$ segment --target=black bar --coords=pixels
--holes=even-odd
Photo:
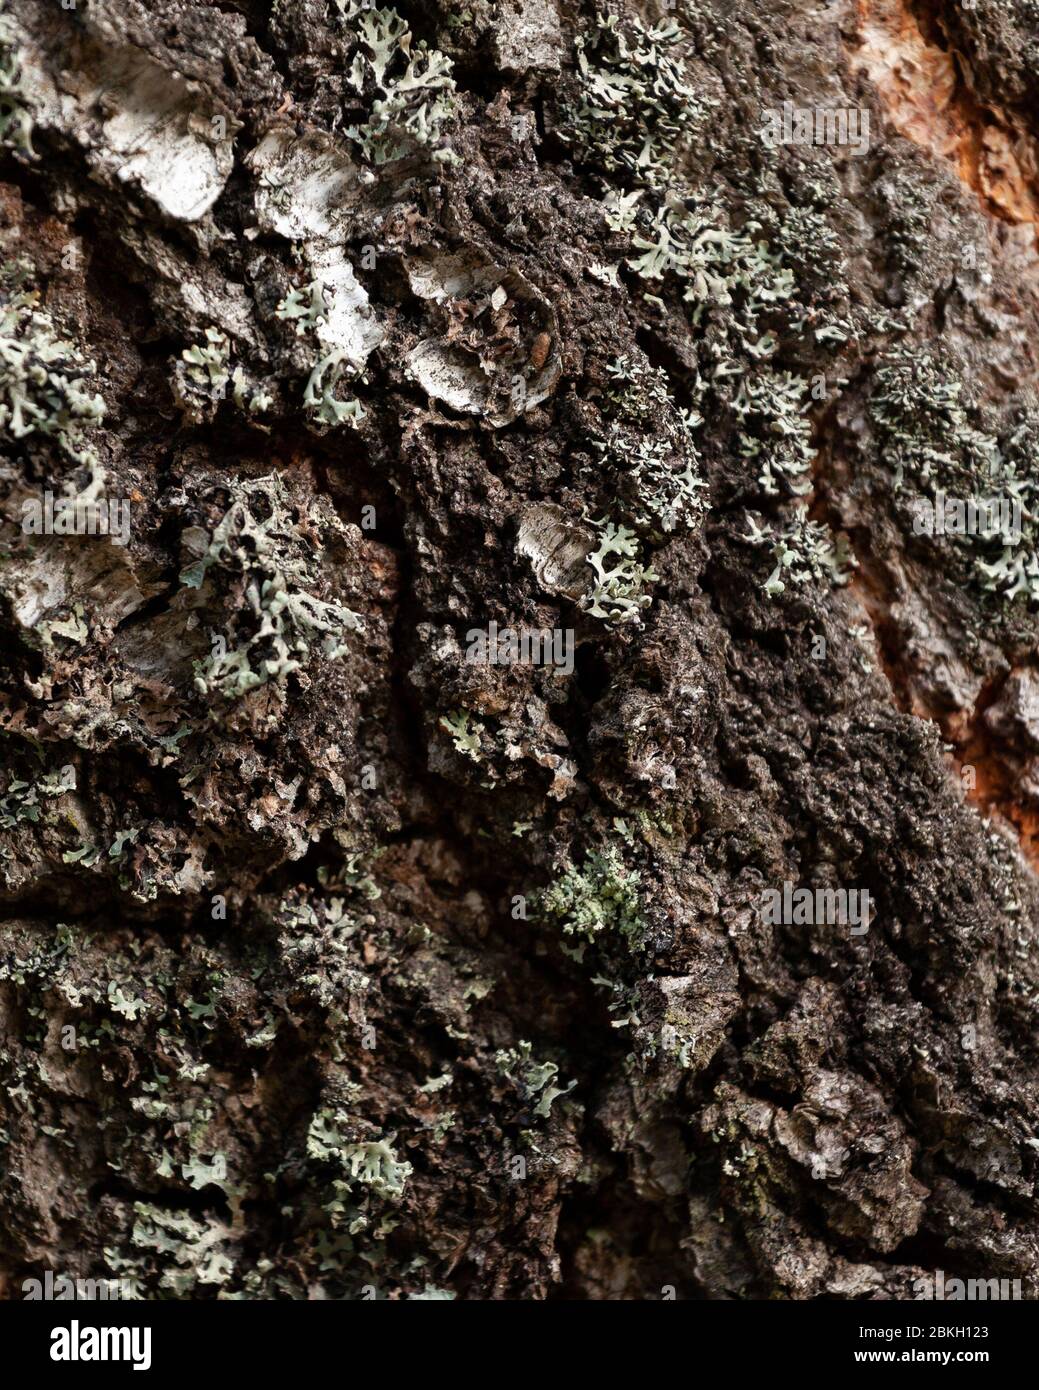
[[[859,1372],[877,1376],[902,1367],[1006,1373],[1026,1356],[1035,1337],[1035,1310],[1031,1302],[675,1302],[662,1306],[615,1307],[604,1325],[595,1305],[551,1302],[524,1312],[515,1306],[492,1315],[459,1304],[436,1315],[372,1303],[118,1302],[0,1303],[0,1330],[5,1364],[24,1372],[51,1371],[64,1378],[119,1375],[203,1378],[208,1386],[222,1376],[298,1374],[323,1365],[346,1374],[375,1358],[395,1380],[412,1356],[422,1375],[438,1364],[443,1373],[472,1371],[480,1333],[535,1335],[539,1340],[518,1342],[508,1357],[520,1372],[529,1346],[528,1372],[550,1370],[560,1348],[560,1364],[580,1354],[582,1373],[604,1358],[604,1370],[617,1372],[616,1356],[664,1365],[666,1355],[700,1375],[710,1363],[735,1378],[754,1373]],[[78,1354],[97,1349],[122,1353],[121,1360],[91,1361]],[[497,1357],[486,1347],[478,1359],[488,1373]],[[51,1356],[74,1349],[79,1359],[65,1361]],[[135,1372],[133,1360],[149,1364]],[[436,1339],[450,1339],[438,1352]]]

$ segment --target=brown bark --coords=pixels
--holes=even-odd
[[[9,0],[1,15],[0,623],[0,1269],[10,1298],[43,1273],[118,1279],[139,1298],[885,1299],[919,1297],[933,1277],[1014,1281],[1034,1298],[1037,1260],[1037,683],[1039,408],[1036,399],[1039,11],[1032,0],[931,5],[579,4],[564,0],[241,3]],[[985,494],[1022,504],[1018,538],[928,534],[925,509]],[[127,540],[26,523],[55,503],[128,506]],[[784,102],[832,120],[818,144],[762,138]],[[557,646],[479,658],[491,626],[556,636]],[[869,918],[831,921],[817,893],[869,895]],[[811,890],[813,920],[772,920],[784,887]]]

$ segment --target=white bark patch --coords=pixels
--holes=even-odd
[[[326,136],[318,134],[297,138],[291,130],[280,128],[270,131],[247,157],[246,162],[259,179],[254,201],[260,226],[294,241],[308,241],[314,237],[342,241],[346,235],[344,211],[358,202],[363,189],[358,170],[342,149]]]
[[[554,391],[561,373],[557,322],[549,302],[516,269],[500,267],[473,246],[458,253],[434,253],[409,260],[406,267],[412,293],[434,306],[443,332],[420,340],[406,358],[407,373],[435,400],[460,413],[479,416],[496,429],[505,426],[545,400]]]
[[[437,400],[462,413],[481,415],[487,411],[489,384],[471,357],[463,351],[430,339],[418,344],[408,356],[407,365],[409,373],[432,399]]]
[[[96,179],[107,185],[119,183],[134,185],[168,218],[191,223],[205,216],[222,191],[233,166],[233,139],[237,123],[193,83],[169,71],[134,46],[110,46],[68,24],[56,24],[49,5],[42,12],[30,5],[10,13],[28,101],[36,128],[48,130],[80,145]]]
[[[587,557],[595,545],[595,536],[588,527],[566,517],[561,508],[553,503],[535,503],[525,508],[520,519],[515,549],[518,555],[528,560],[539,585],[547,592],[554,595],[563,594],[575,600],[584,596],[588,589]]]
[[[198,109],[198,96],[182,81],[163,72],[147,58],[126,51],[109,59],[99,86],[87,96],[90,104],[116,104],[116,111],[102,126],[103,147],[99,153],[99,165],[122,182],[137,183],[168,217],[193,222],[209,211],[223,190],[232,168],[232,139],[213,140],[213,121]]]
[[[297,138],[288,129],[270,131],[246,160],[258,178],[254,204],[260,228],[303,244],[312,276],[326,289],[329,314],[316,333],[326,350],[345,352],[355,373],[361,373],[371,352],[382,342],[384,334],[343,246],[349,233],[345,211],[358,201],[363,188],[358,172],[340,148],[325,135]]]
[[[327,319],[316,329],[316,335],[328,351],[344,351],[355,371],[361,372],[370,354],[383,340],[383,331],[370,309],[367,293],[356,279],[351,263],[347,260],[340,260],[333,249],[316,248],[312,261],[316,276],[327,290],[326,299],[330,306]]]
[[[5,583],[15,619],[24,630],[34,630],[43,619],[59,617],[69,605],[78,601],[103,614],[105,626],[114,627],[143,604],[147,598],[138,586],[129,559],[102,538],[84,538],[71,543],[64,538],[54,538],[10,558]]]

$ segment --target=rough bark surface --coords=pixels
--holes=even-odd
[[[615,3],[568,0],[226,1],[8,0],[0,14],[0,562],[0,1269],[9,1298],[42,1271],[120,1280],[140,1298],[784,1299],[913,1297],[931,1276],[1018,1280],[1033,1298],[1039,1260],[1039,893],[1039,525],[1037,0]],[[988,488],[1023,503],[1019,538],[921,534],[921,508]],[[869,112],[867,145],[770,143],[762,123],[788,101],[805,110]],[[762,898],[784,886],[869,892],[869,925],[769,921]],[[572,630],[574,662],[472,661],[472,632]],[[50,500],[128,506],[129,537],[44,533],[25,519]]]

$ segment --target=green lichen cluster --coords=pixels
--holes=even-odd
[[[357,1118],[342,1105],[321,1104],[311,1117],[305,1140],[306,1171],[320,1205],[322,1228],[317,1235],[314,1248],[326,1277],[358,1285],[370,1279],[370,1270],[385,1259],[383,1241],[397,1223],[392,1210],[404,1197],[414,1166],[400,1158],[395,1148],[396,1132],[370,1134],[371,1126]],[[350,1083],[346,1090],[360,1091]]]
[[[301,289],[294,289],[277,305],[275,316],[293,324],[298,337],[312,335],[321,348],[327,347],[329,351],[320,351],[310,373],[304,392],[304,406],[317,422],[331,426],[347,423],[356,426],[366,415],[357,398],[343,399],[336,394],[340,382],[355,375],[354,365],[346,351],[329,344],[324,332],[334,308],[331,288],[318,278]]]
[[[834,237],[818,208],[793,209],[783,222],[766,203],[748,204],[741,218],[733,218],[716,198],[690,183],[683,170],[683,153],[704,112],[683,59],[680,30],[674,22],[649,30],[639,21],[599,15],[593,33],[575,38],[579,98],[562,112],[571,147],[604,189],[603,212],[610,229],[630,241],[622,266],[641,288],[646,305],[664,314],[677,301],[689,322],[697,361],[684,382],[687,434],[706,420],[730,422],[749,478],[764,497],[795,499],[809,491],[813,453],[808,380],[773,364],[785,339],[809,347],[850,337],[851,324],[830,314],[808,316],[793,267],[798,264],[828,302],[833,296],[815,261],[804,256],[802,242]],[[680,524],[694,524],[701,508],[691,440],[678,448],[653,436],[651,408],[664,409],[665,382],[644,383],[645,405],[630,421],[631,436],[616,430],[615,451],[644,502],[629,515],[650,541]],[[602,569],[589,607],[614,622],[635,620],[643,604],[631,539],[620,525],[610,536],[596,567]],[[779,533],[776,564],[791,579],[819,568],[840,543],[826,543],[798,512]],[[607,557],[622,556],[621,569],[606,570]]]
[[[979,426],[962,398],[962,384],[941,370],[928,354],[904,351],[878,368],[870,404],[871,419],[877,431],[881,461],[890,470],[897,493],[910,488],[934,505],[937,490],[954,499],[1001,499],[1020,506],[1021,530],[1017,537],[996,529],[988,533],[956,535],[955,541],[967,548],[978,588],[1009,602],[1022,595],[1031,605],[1039,601],[1039,414],[1027,409],[1002,437]]]
[[[310,1036],[332,1039],[349,1027],[343,1015],[311,1008],[313,996],[268,942],[202,941],[143,947],[129,934],[87,931],[81,925],[0,923],[0,984],[12,995],[24,1023],[16,1049],[0,1048],[0,1148],[28,1130],[72,1151],[82,1098],[68,1095],[60,1078],[69,1064],[93,1078],[124,1079],[94,1116],[103,1168],[136,1200],[117,1199],[104,1253],[105,1274],[123,1279],[124,1297],[354,1297],[386,1258],[383,1244],[413,1168],[395,1148],[396,1135],[351,1112],[362,1091],[333,1060],[331,1078],[288,1130],[267,1136],[268,1155],[259,1159],[227,1123],[228,1103],[256,1086],[283,1026],[316,1029]],[[266,1251],[247,1250],[240,1214],[244,1198],[275,1203],[287,1232]],[[233,1077],[227,1074],[227,1029],[238,1031],[245,1050]]]
[[[264,386],[254,380],[241,364],[235,366],[231,377],[232,391],[232,399],[239,409],[249,414],[261,414],[270,409],[274,398]]]
[[[178,403],[192,421],[197,423],[212,418],[219,404],[227,398],[229,383],[233,402],[247,414],[259,414],[270,408],[273,398],[263,386],[256,382],[241,364],[231,367],[233,353],[230,338],[219,329],[211,325],[205,332],[205,341],[188,347],[174,364],[172,387]]]
[[[84,430],[104,418],[105,406],[100,394],[90,391],[87,381],[97,370],[94,362],[86,360],[73,343],[60,337],[49,313],[40,307],[40,294],[27,288],[32,276],[31,267],[21,262],[6,262],[0,270],[0,441],[18,441],[44,437],[55,441],[67,457],[80,464],[95,464],[97,460],[85,441]]]
[[[206,330],[206,343],[194,345],[183,351],[182,360],[187,366],[186,376],[196,384],[204,388],[222,391],[229,380],[230,344],[228,337],[213,326]]]
[[[182,583],[194,589],[220,581],[237,586],[242,603],[231,619],[231,642],[219,636],[210,655],[196,666],[195,685],[200,694],[234,700],[271,681],[283,683],[290,673],[301,669],[318,653],[331,662],[345,654],[347,635],[361,630],[362,619],[340,603],[322,600],[307,591],[317,557],[292,514],[282,481],[274,475],[236,486],[231,505],[211,535],[192,527],[183,541],[200,556],[180,573]]]
[[[313,367],[304,392],[304,405],[320,423],[333,426],[345,423],[355,425],[364,418],[365,413],[358,398],[343,399],[336,394],[340,381],[353,375],[353,366],[346,352],[335,349],[320,358]]]
[[[737,438],[740,453],[756,471],[758,485],[767,496],[779,494],[781,482],[786,484],[786,491],[796,496],[810,491],[809,472],[814,453],[811,443],[811,425],[806,412],[807,381],[789,372],[766,370],[742,376],[730,407],[740,422]]]
[[[692,437],[698,419],[678,410],[668,387],[666,373],[632,354],[623,355],[610,364],[608,370],[611,384],[603,403],[609,427],[604,439],[593,441],[602,478],[623,493],[636,527],[651,539],[671,533],[680,527],[694,529],[703,518],[705,482],[698,471],[698,456]]]
[[[16,48],[10,19],[2,12],[6,9],[6,0],[0,0],[0,145],[30,158],[35,158],[32,142],[33,118],[27,103],[20,62]]]
[[[439,721],[441,727],[451,735],[455,749],[477,762],[481,762],[482,756],[481,734],[485,731],[485,726],[466,710],[456,710],[450,714],[441,717]]]
[[[347,100],[346,118],[355,122],[344,126],[343,133],[369,163],[380,166],[424,148],[431,149],[434,159],[451,160],[452,154],[442,144],[445,128],[456,112],[451,60],[438,50],[415,41],[406,20],[393,8],[372,8],[356,0],[335,0],[339,19],[356,45],[345,77],[356,96]]]
[[[576,116],[575,148],[608,185],[603,210],[610,229],[630,238],[631,250],[623,264],[645,289],[645,302],[665,311],[665,291],[682,304],[692,329],[698,364],[687,385],[686,435],[708,416],[733,420],[738,450],[762,495],[796,498],[809,491],[812,450],[807,379],[773,366],[782,334],[806,338],[807,320],[794,271],[777,245],[793,244],[827,229],[817,210],[795,210],[783,225],[764,207],[736,226],[720,206],[684,181],[677,155],[688,128],[660,98],[659,86],[681,103],[689,85],[681,60],[672,56],[658,72],[662,32],[647,46],[644,28],[600,19],[595,39],[577,38],[578,80],[584,94]],[[631,513],[639,529],[666,531],[681,518],[694,524],[699,504],[690,444],[679,450],[653,437],[652,420],[666,410],[667,382],[644,371],[630,402],[614,392],[619,425],[599,452],[621,458],[646,505]],[[774,568],[765,586],[771,597],[793,584],[822,579],[843,583],[848,561],[844,546],[797,506],[788,520],[763,532],[751,518],[750,542],[773,545]],[[615,623],[635,621],[648,599],[641,586],[654,575],[640,566],[635,532],[611,522],[599,549],[588,558],[597,575],[588,610]],[[613,155],[608,138],[596,139],[580,124],[582,111],[607,114],[604,133],[619,125],[631,138],[614,137],[621,153]],[[815,342],[847,338],[851,326],[826,317],[811,330]],[[659,73],[651,97],[632,76],[632,70]],[[666,26],[667,46],[678,43],[677,27]],[[592,51],[609,55],[607,60],[588,61]],[[761,235],[768,223],[774,239]]]
[[[502,1049],[495,1054],[494,1062],[499,1072],[519,1087],[525,1100],[532,1100],[537,1097],[534,1113],[539,1118],[548,1118],[554,1101],[568,1094],[576,1084],[575,1080],[564,1086],[555,1085],[560,1068],[552,1061],[538,1062],[532,1057],[532,1043],[521,1039],[516,1048]]]
[[[974,485],[987,482],[998,473],[1000,459],[998,442],[993,436],[973,426],[962,399],[962,384],[942,371],[925,353],[904,351],[878,368],[870,404],[871,416],[879,431],[884,462],[891,469],[896,487],[901,487],[907,477],[924,484],[953,481]]]
[[[778,348],[778,335],[763,323],[794,299],[797,286],[792,272],[760,235],[760,224],[750,220],[737,231],[727,226],[724,214],[712,204],[673,197],[655,208],[638,193],[607,201],[607,217],[615,230],[629,231],[636,254],[624,262],[643,282],[656,288],[676,282],[696,336],[702,367],[692,391],[692,408],[698,415],[713,404],[725,407],[736,417],[739,449],[755,470],[760,488],[768,494],[804,492],[811,458],[810,423],[804,410],[808,382],[788,372],[778,372],[767,364]]]
[[[608,946],[619,936],[632,951],[642,945],[646,930],[639,889],[640,877],[637,871],[626,868],[619,850],[608,843],[603,849],[590,851],[580,867],[570,862],[559,877],[543,891],[539,901],[541,912],[560,928],[565,936],[578,938],[581,943]]]
[[[398,1199],[403,1195],[406,1183],[413,1170],[410,1163],[399,1160],[393,1148],[396,1134],[358,1142],[349,1142],[341,1130],[350,1126],[349,1118],[340,1111],[321,1109],[313,1116],[307,1133],[307,1153],[309,1158],[336,1166],[342,1175],[336,1184],[344,1193],[358,1187],[366,1189],[380,1197]]]
[[[593,572],[592,588],[582,601],[582,606],[593,616],[603,619],[612,626],[640,623],[642,610],[651,603],[651,595],[644,591],[644,585],[655,581],[659,577],[653,569],[641,563],[639,541],[636,533],[626,526],[603,519],[591,522],[598,532],[599,544],[586,558]]]
[[[632,246],[637,253],[625,262],[644,282],[663,281],[668,274],[676,276],[694,328],[706,324],[713,309],[726,309],[734,347],[759,359],[774,351],[774,339],[761,335],[760,320],[773,306],[791,298],[797,286],[792,272],[783,265],[782,254],[771,250],[766,240],[755,235],[761,226],[752,220],[739,229],[728,228],[723,211],[706,201],[670,196],[663,203],[643,202],[640,193],[637,207],[632,199],[607,201],[609,219],[615,230],[632,230]]]
[[[811,585],[841,586],[847,582],[854,564],[854,559],[843,537],[837,537],[821,522],[810,519],[807,507],[803,504],[795,507],[789,519],[780,526],[760,526],[751,514],[747,518],[750,529],[744,540],[752,546],[769,546],[774,567],[762,587],[769,598],[777,598],[791,586],[800,587]]]
[[[235,1270],[227,1245],[231,1232],[227,1224],[215,1216],[196,1217],[183,1210],[166,1208],[154,1203],[138,1202],[134,1204],[135,1218],[131,1239],[135,1248],[159,1260],[163,1268],[157,1284],[161,1291],[178,1298],[197,1296],[209,1286],[219,1288],[228,1282]],[[113,1250],[111,1263],[133,1269],[133,1260],[120,1260]],[[141,1288],[140,1273],[146,1264],[141,1260],[137,1275],[131,1274],[137,1287]]]
[[[294,325],[297,336],[301,337],[310,332],[314,332],[327,321],[330,310],[328,292],[321,279],[315,279],[302,288],[295,288],[279,302],[275,310],[275,316]]]
[[[11,829],[22,823],[39,823],[43,801],[55,799],[76,788],[76,771],[70,764],[57,772],[44,775],[31,782],[13,777],[8,783],[6,789],[0,796],[0,829]]]
[[[673,166],[698,130],[707,109],[689,85],[683,63],[675,51],[682,32],[674,21],[649,26],[636,17],[622,23],[619,17],[598,12],[592,34],[577,34],[575,44],[579,81],[577,97],[565,106],[559,132],[583,162],[596,165],[608,176],[623,175],[625,180],[652,188],[666,188],[673,176]]]
[[[888,249],[892,265],[901,280],[901,300],[911,310],[918,310],[931,300],[921,277],[929,251],[937,243],[931,229],[940,207],[945,185],[938,179],[928,183],[921,179],[900,177],[896,174],[877,181],[876,191],[883,213],[885,228],[885,244]]]
[[[314,902],[295,893],[281,902],[276,918],[281,931],[278,941],[279,956],[287,978],[324,1012],[335,1035],[342,1031],[351,1005],[362,1004],[371,980],[358,964],[358,939],[362,928],[357,914],[346,910],[346,898],[333,895]]]

